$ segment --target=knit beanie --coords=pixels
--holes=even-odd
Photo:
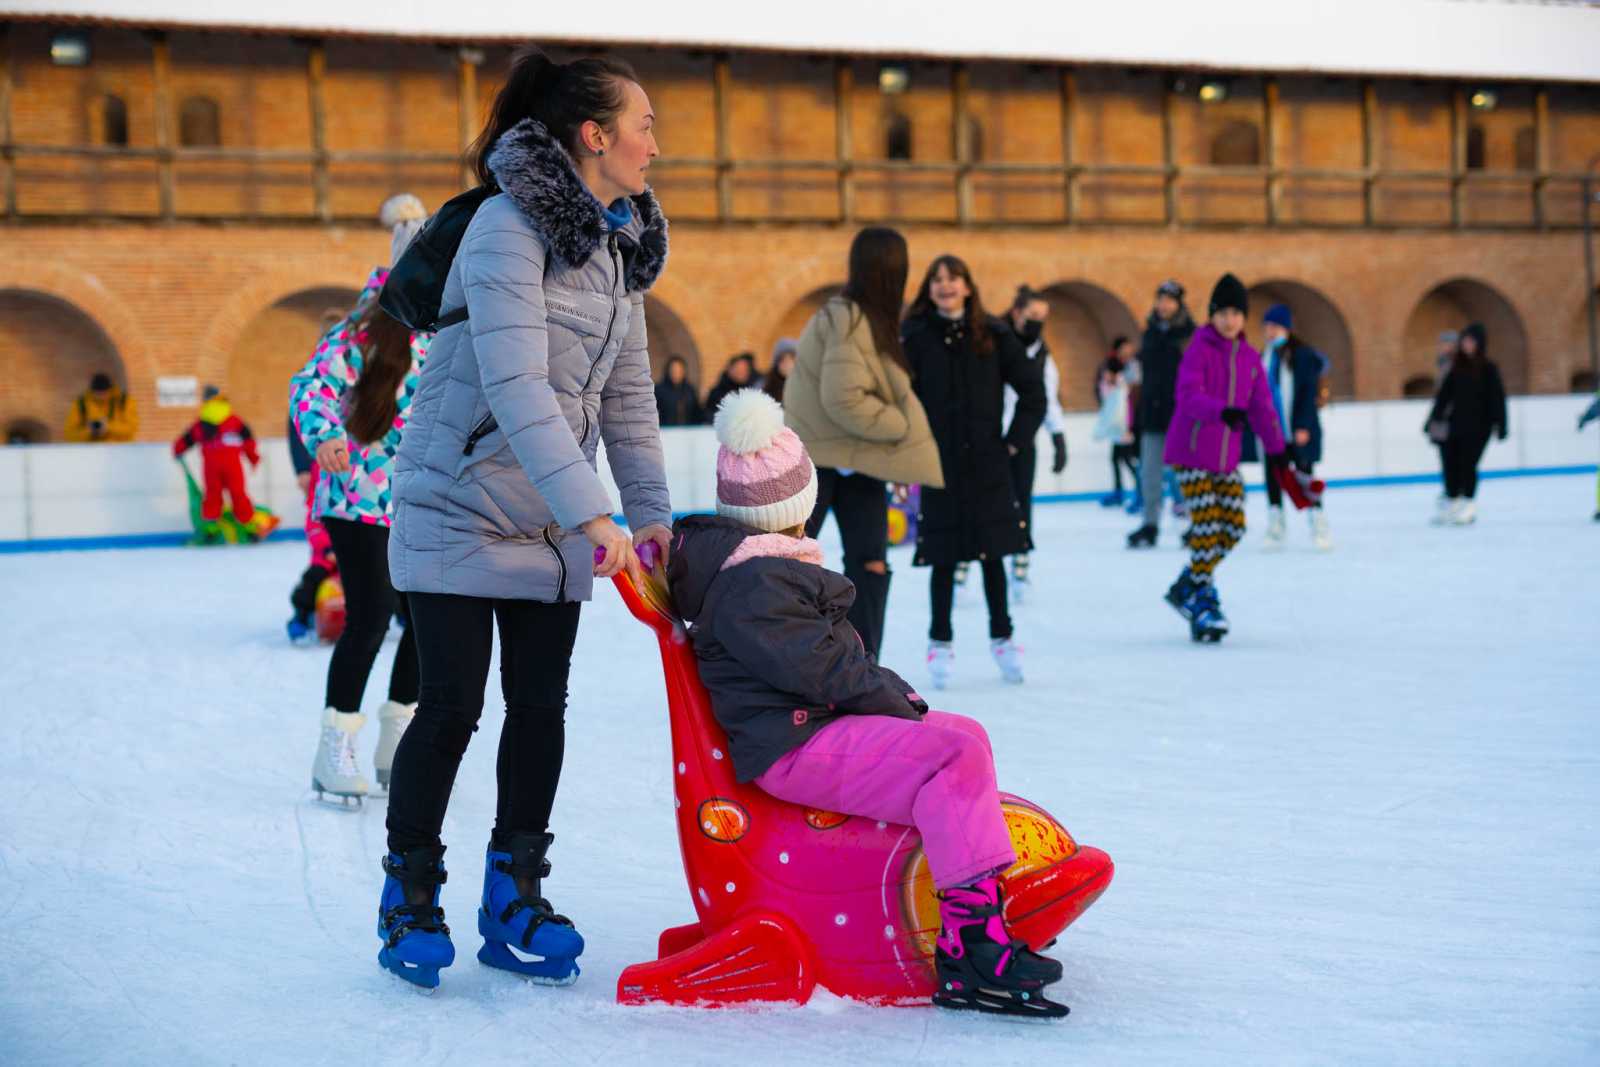
[[[391,197],[381,206],[379,219],[381,224],[391,230],[391,253],[389,264],[394,265],[426,220],[427,214],[425,207],[417,197],[408,193],[401,193]]]
[[[1225,273],[1215,286],[1210,299],[1208,314],[1214,314],[1223,308],[1232,308],[1246,314],[1248,313],[1248,296],[1244,285],[1233,273]]]
[[[717,458],[717,514],[773,534],[805,523],[813,511],[818,491],[816,470],[801,440],[785,423],[782,405],[759,389],[742,389],[724,398],[717,411],[713,422],[720,445]]]
[[[1274,324],[1280,326],[1287,331],[1292,331],[1292,313],[1290,308],[1283,304],[1275,304],[1265,313],[1264,322],[1268,324]]]

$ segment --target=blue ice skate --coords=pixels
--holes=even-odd
[[[1220,607],[1220,600],[1214,584],[1209,583],[1199,587],[1191,597],[1191,636],[1194,641],[1204,643],[1219,643],[1228,632],[1229,624]]]
[[[287,635],[292,644],[299,645],[308,644],[315,639],[314,627],[311,621],[294,616],[286,624]]]
[[[429,990],[439,986],[439,970],[453,964],[455,953],[439,902],[440,886],[448,879],[442,860],[444,848],[440,846],[424,846],[401,854],[389,853],[382,862],[386,877],[379,905],[377,931],[384,943],[378,955],[380,964],[406,981]]]
[[[1186,567],[1165,594],[1165,600],[1187,620],[1193,620],[1193,597],[1199,586],[1192,571]]]
[[[515,973],[541,984],[566,985],[575,982],[580,972],[576,959],[583,951],[585,943],[570,919],[556,913],[541,892],[541,880],[551,872],[546,854],[555,835],[547,833],[518,833],[507,835],[498,849],[492,839],[487,851],[482,902],[478,915],[478,928],[485,941],[477,956],[481,963]]]

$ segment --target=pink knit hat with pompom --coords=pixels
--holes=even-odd
[[[780,532],[805,523],[811,515],[818,494],[815,467],[798,436],[784,425],[783,407],[772,397],[757,389],[744,389],[729,395],[721,402],[713,421],[720,446],[717,459],[717,513],[766,532]]]

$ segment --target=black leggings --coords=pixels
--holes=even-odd
[[[506,715],[500,738],[496,773],[498,790],[495,834],[546,832],[558,785],[564,756],[564,722],[571,657],[577,633],[581,605],[412,592],[412,608],[422,675],[421,700],[395,754],[387,819],[389,849],[398,852],[421,846],[436,846],[460,761],[482,714],[496,624],[500,636],[501,685]]]
[[[1272,464],[1264,462],[1265,484],[1266,496],[1271,507],[1283,507],[1283,489],[1276,476]],[[1309,476],[1313,473],[1313,464],[1300,458],[1296,455],[1293,461],[1296,468],[1303,473]]]
[[[406,625],[397,648],[390,678],[388,699],[405,704],[415,703],[418,693],[418,657],[406,597],[396,592],[390,581],[387,554],[389,529],[385,526],[329,517],[321,520],[334,547],[345,601],[346,623],[332,653],[326,687],[326,705],[347,713],[359,711],[372,667],[389,628],[391,616],[399,615]]]
[[[816,537],[831,509],[840,530],[844,554],[843,572],[856,586],[857,594],[847,616],[869,654],[875,658],[880,652],[885,620],[889,578],[886,562],[888,539],[888,511],[886,485],[883,480],[857,473],[844,476],[834,468],[818,468],[818,494],[814,510],[806,524],[807,536]],[[866,569],[869,563],[884,563],[884,573],[880,575]]]
[[[1451,499],[1464,498],[1471,499],[1475,497],[1478,481],[1478,465],[1488,444],[1488,437],[1464,437],[1453,436],[1442,445],[1446,496]]]
[[[1131,490],[1138,492],[1138,449],[1136,444],[1114,444],[1111,451],[1111,462],[1115,492],[1122,492],[1122,471],[1124,467],[1128,470]]]
[[[981,561],[984,589],[989,612],[991,638],[996,639],[1012,637],[1013,627],[1008,608],[1008,590],[1003,557],[994,557]],[[933,565],[930,586],[932,610],[931,640],[947,642],[953,640],[952,614],[956,565]]]

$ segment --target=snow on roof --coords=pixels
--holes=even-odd
[[[583,4],[493,0],[390,0],[384,3],[311,0],[0,0],[0,12],[32,19],[64,18],[129,24],[462,40],[604,41],[625,44],[741,48],[895,56],[960,57],[1236,70],[1600,82],[1600,4],[1592,0],[1212,0],[986,0],[976,12],[951,6],[949,16],[927,0],[814,0],[800,5],[774,3],[761,6],[727,0],[613,0],[598,10]]]

